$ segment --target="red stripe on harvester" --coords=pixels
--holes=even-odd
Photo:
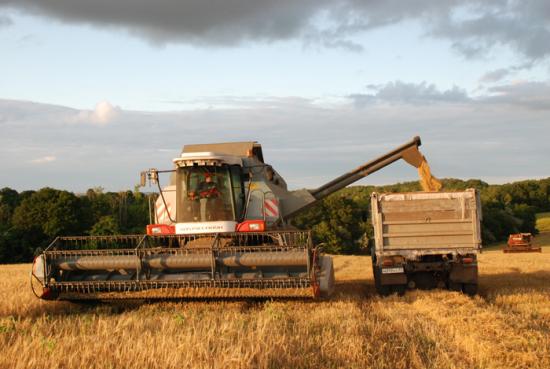
[[[276,200],[265,200],[264,202],[264,206],[266,210],[266,213],[270,216],[278,216],[278,209],[277,205]]]

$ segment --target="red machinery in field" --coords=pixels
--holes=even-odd
[[[517,234],[512,234],[510,235],[507,243],[508,247],[504,248],[503,251],[505,253],[533,252],[542,252],[540,247],[535,247],[532,245],[533,235],[530,233],[519,233]]]

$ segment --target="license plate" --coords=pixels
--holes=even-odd
[[[404,273],[404,268],[402,267],[395,267],[391,268],[382,268],[382,274],[389,274],[400,273]]]

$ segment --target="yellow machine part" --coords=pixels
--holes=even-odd
[[[402,157],[405,161],[418,169],[420,179],[420,183],[423,191],[430,192],[435,192],[439,191],[442,187],[441,182],[435,177],[431,174],[431,170],[425,157],[420,152],[417,147],[412,147],[403,153]]]

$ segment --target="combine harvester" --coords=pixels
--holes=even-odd
[[[79,300],[84,299],[220,297],[315,297],[328,296],[332,293],[334,281],[332,258],[321,254],[321,249],[313,245],[310,232],[293,230],[288,221],[301,211],[348,185],[402,158],[421,172],[429,171],[425,159],[417,149],[421,144],[419,136],[409,142],[333,180],[317,189],[289,191],[283,178],[269,165],[264,162],[261,146],[255,142],[185,145],[180,157],[173,160],[174,169],[165,171],[151,169],[142,173],[141,184],[145,185],[147,181],[158,186],[160,195],[156,203],[154,224],[147,225],[147,235],[58,237],[33,263],[32,278],[40,282],[40,287],[32,289],[38,297],[45,299]],[[170,173],[170,184],[162,189],[159,183],[159,173]]]
[[[542,247],[533,247],[533,237],[531,233],[518,233],[516,234],[510,234],[507,244],[507,247],[503,248],[503,253],[514,253],[537,252],[542,252]]]

